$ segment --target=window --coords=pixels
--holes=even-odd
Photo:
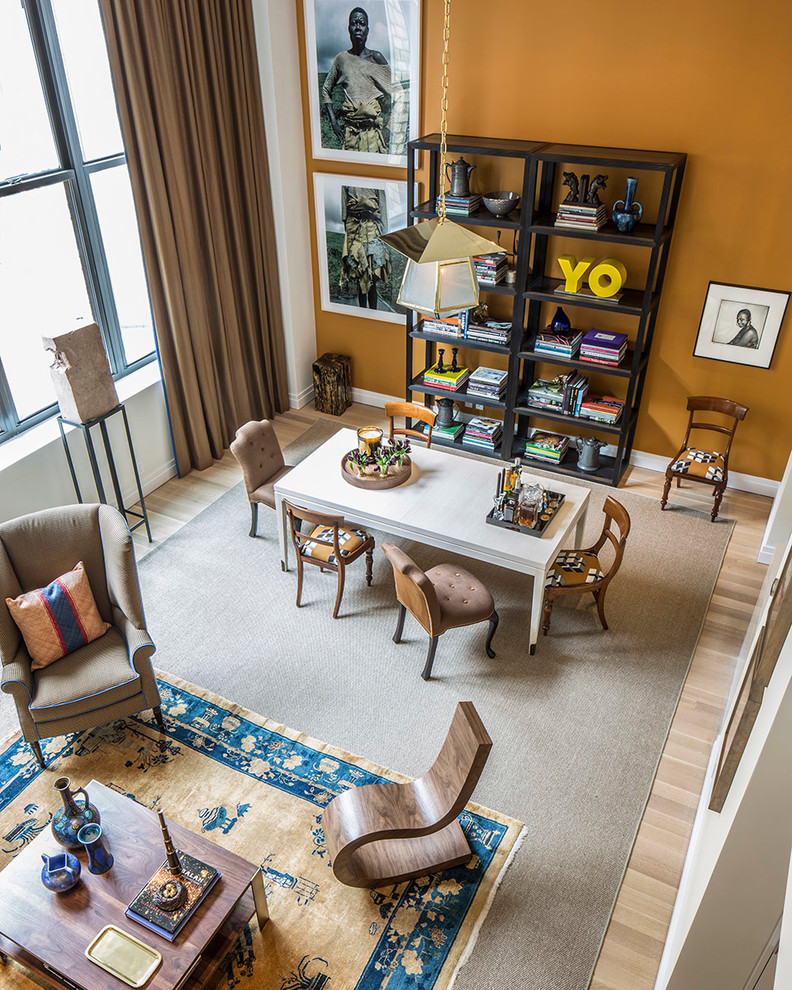
[[[0,443],[58,411],[41,337],[57,335],[94,321],[100,326],[115,379],[154,359],[154,334],[137,225],[97,0],[4,0],[0,6]]]

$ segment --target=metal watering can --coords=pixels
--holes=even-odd
[[[470,194],[469,179],[472,172],[477,166],[466,162],[462,156],[455,162],[445,164],[446,177],[450,183],[450,194],[453,196],[465,197]],[[449,176],[448,171],[450,167],[451,175]]]
[[[599,455],[599,451],[601,447],[607,446],[607,442],[594,437],[586,437],[588,438],[576,437],[575,444],[579,453],[579,457],[577,467],[582,471],[594,472],[600,467]]]

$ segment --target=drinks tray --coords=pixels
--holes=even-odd
[[[495,509],[490,510],[486,518],[487,523],[500,527],[520,532],[536,537],[541,537],[563,503],[565,498],[564,494],[547,490],[546,493],[548,505],[533,527],[528,527],[515,523],[497,519],[494,516]]]

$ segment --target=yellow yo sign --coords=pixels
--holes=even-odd
[[[604,259],[591,268],[595,258],[585,257],[578,260],[573,254],[561,255],[557,259],[565,279],[564,291],[571,293],[579,292],[584,276],[588,270],[588,285],[593,294],[602,298],[608,298],[617,294],[625,283],[627,275],[625,266],[617,259]]]

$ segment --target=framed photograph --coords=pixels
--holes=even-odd
[[[791,293],[772,290],[710,282],[708,288],[694,350],[694,356],[769,369]]]
[[[406,167],[406,142],[418,136],[418,105],[420,0],[368,0],[360,6],[348,0],[304,0],[310,117],[313,157],[317,159]]]
[[[314,186],[318,257],[322,310],[399,323],[404,323],[406,310],[397,305],[396,301],[407,259],[379,240],[379,235],[400,229],[406,224],[407,183],[371,178],[314,173]]]

